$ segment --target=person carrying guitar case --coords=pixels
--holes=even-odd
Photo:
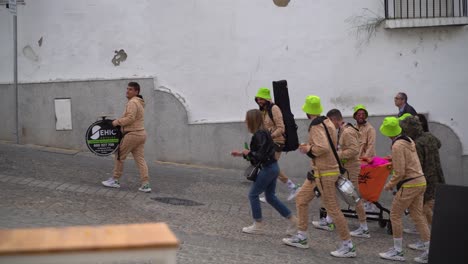
[[[275,144],[275,155],[276,161],[280,159],[286,141],[285,134],[285,125],[283,119],[283,115],[281,109],[276,105],[272,101],[272,99],[269,88],[260,88],[257,93],[255,97],[255,102],[259,105],[259,109],[262,111],[264,124],[265,129],[271,132],[271,135]],[[280,170],[278,178],[282,183],[287,184],[290,193],[287,199],[288,201],[294,199],[296,195],[299,188],[293,181]]]

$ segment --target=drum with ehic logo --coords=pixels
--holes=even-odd
[[[116,151],[119,145],[122,138],[122,134],[120,128],[120,126],[116,127],[112,127],[112,120],[104,118],[103,116],[102,120],[97,121],[92,124],[87,130],[86,135],[86,143],[90,151],[95,154],[101,156],[106,156],[110,155]]]

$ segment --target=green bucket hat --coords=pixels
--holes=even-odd
[[[368,117],[368,113],[365,106],[363,104],[359,104],[354,107],[353,117],[355,117],[355,116],[359,110],[364,110],[366,114],[366,117]]]
[[[320,99],[318,96],[312,95],[310,95],[306,97],[304,105],[303,104],[302,110],[306,113],[312,115],[319,115],[322,113],[323,109],[322,105],[321,104]]]
[[[398,120],[402,121],[406,119],[407,118],[413,116],[409,113],[406,113],[404,114],[398,118],[400,119]]]
[[[400,135],[402,131],[402,129],[399,124],[399,119],[395,117],[386,117],[383,121],[381,126],[380,127],[380,132],[385,136],[390,137],[394,137]]]
[[[267,88],[262,87],[261,89],[260,87],[255,97],[256,98],[261,98],[266,100],[270,100],[272,99],[270,94],[270,90]]]

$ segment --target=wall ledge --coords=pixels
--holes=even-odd
[[[428,27],[451,26],[461,26],[468,25],[468,17],[445,17],[443,18],[425,18],[393,19],[389,19],[385,20],[385,28],[388,29],[407,28]]]

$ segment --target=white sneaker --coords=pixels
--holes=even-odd
[[[300,188],[297,184],[293,189],[291,189],[290,193],[287,198],[287,201],[290,201],[294,199],[297,195],[300,190]]]
[[[429,252],[427,251],[426,250],[423,254],[418,257],[414,258],[414,261],[418,263],[428,263],[428,256]]]
[[[312,221],[312,224],[315,228],[324,230],[328,231],[332,231],[336,228],[335,227],[334,223],[328,223],[326,220],[326,218],[320,218],[320,220],[318,221]]]
[[[138,190],[142,192],[148,193],[152,191],[150,187],[149,183],[145,183],[147,184],[142,185]]]
[[[408,247],[414,250],[425,251],[429,249],[429,248],[426,247],[425,243],[421,242],[423,241],[418,241],[418,242],[411,244],[408,245]]]
[[[338,250],[330,252],[331,255],[335,257],[344,258],[349,258],[356,257],[356,249],[354,245],[353,246],[352,248],[347,247],[349,246],[342,245]]]
[[[359,227],[359,228],[355,230],[350,232],[350,235],[354,237],[367,238],[371,238],[370,233],[368,229],[366,230],[365,230],[361,227]]]
[[[116,188],[120,188],[120,186],[119,181],[114,179],[114,178],[110,177],[112,178],[110,178],[108,180],[100,182],[103,183],[101,184],[107,187]]]
[[[263,224],[258,222],[254,222],[253,225],[246,227],[242,228],[242,232],[250,234],[263,234],[264,232]]]
[[[305,249],[309,248],[307,238],[301,235],[302,234],[297,234],[289,238],[283,238],[282,240],[284,244],[295,247],[303,249]]]
[[[266,199],[263,195],[262,197],[259,197],[260,202],[267,203]]]
[[[399,261],[405,261],[404,255],[403,251],[398,251],[393,247],[388,250],[388,251],[383,253],[379,253],[379,256],[384,259]]]
[[[370,202],[365,202],[364,205],[365,212],[369,212],[378,213],[379,211],[379,210],[376,205]]]
[[[403,232],[409,234],[414,234],[418,235],[420,233],[414,228],[407,228],[403,229]]]

